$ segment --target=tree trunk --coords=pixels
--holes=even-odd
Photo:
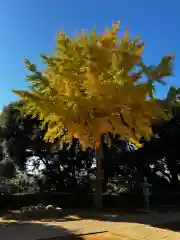
[[[103,154],[102,143],[101,141],[99,148],[96,149],[96,189],[94,197],[94,208],[97,210],[101,210],[102,208],[102,199],[103,189],[103,185],[104,173],[102,164]]]

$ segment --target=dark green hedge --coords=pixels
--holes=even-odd
[[[52,204],[64,208],[88,208],[92,207],[93,199],[93,194],[82,194],[76,195],[68,193],[55,193],[50,192],[46,193],[23,194],[9,195],[0,195],[0,210],[7,209],[16,209],[24,206],[42,204],[47,205]],[[137,194],[132,194],[124,193],[118,196],[112,195],[103,195],[103,206],[106,208],[117,208],[130,209],[144,206],[143,205],[143,200],[141,195]],[[152,201],[153,205],[170,204],[180,204],[180,194],[171,194],[169,195],[156,195],[152,196]]]
[[[86,195],[75,195],[68,193],[36,193],[32,194],[27,194],[5,195],[1,195],[0,198],[0,207],[1,209],[8,208],[12,208],[12,209],[30,205],[42,204],[46,205],[51,204],[62,207],[63,208],[88,208],[92,206],[93,200],[93,196],[92,194]],[[110,208],[114,207],[127,206],[132,206],[139,205],[139,204],[141,200],[141,196],[129,194],[123,194],[119,196],[105,195],[103,197],[103,205]]]

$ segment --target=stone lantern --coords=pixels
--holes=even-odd
[[[151,211],[150,210],[150,195],[151,197],[150,189],[152,186],[152,184],[148,183],[147,178],[148,177],[144,177],[144,181],[142,185],[142,193],[144,200],[144,210],[147,212]]]

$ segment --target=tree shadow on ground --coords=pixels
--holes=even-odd
[[[173,231],[180,232],[180,213],[176,212],[162,213],[151,212],[153,213],[144,213],[126,214],[122,215],[114,214],[101,214],[97,216],[99,217],[95,217],[95,215],[91,215],[92,217],[92,219],[96,219],[102,221],[118,222],[135,223],[152,226],[153,227],[160,228]],[[85,217],[85,216],[81,214],[80,217],[86,218]]]
[[[68,210],[66,209],[58,216],[41,216],[37,214],[38,215],[32,216],[26,215],[15,212],[8,213],[8,214],[3,214],[2,219],[7,220],[15,220],[21,222],[37,220],[41,221],[41,223],[50,222],[79,221],[84,219],[89,220],[96,220],[106,222],[130,223],[134,223],[152,226],[153,227],[165,229],[180,232],[180,213],[176,212],[172,212],[160,213],[156,212],[146,213],[138,212],[129,214],[125,213],[117,213],[117,211],[96,212],[91,209],[87,210],[72,209]]]
[[[1,239],[6,240],[12,239],[17,240],[29,240],[46,239],[54,237],[67,236],[71,236],[71,233],[66,229],[61,228],[63,227],[58,228],[54,226],[49,226],[41,224],[34,223],[16,222],[1,222],[0,225],[0,233]]]
[[[104,232],[96,232],[84,234],[77,234],[73,233],[66,229],[60,226],[50,225],[45,224],[41,223],[24,222],[20,222],[16,221],[17,222],[11,222],[1,221],[0,224],[0,233],[1,239],[6,240],[12,240],[10,239],[17,240],[62,240],[60,239],[69,240],[83,240],[85,235],[86,236],[90,236],[96,234],[100,234]]]
[[[157,212],[153,211],[149,213],[146,213],[142,211],[131,213],[117,213],[117,211],[103,212],[95,212],[91,210],[68,210],[64,211],[64,217],[73,216],[80,220],[85,219],[102,221],[107,222],[131,223],[135,223],[140,224],[147,225],[158,228],[180,232],[180,213],[179,211],[175,212]]]
[[[38,221],[38,220],[48,222],[56,221],[59,222],[70,221],[83,220],[79,217],[74,215],[75,216],[70,216],[66,213],[56,213],[52,212],[38,211],[22,213],[21,211],[17,210],[12,210],[14,211],[9,211],[5,213],[1,213],[0,216],[2,218],[5,220],[25,221]]]
[[[166,229],[177,232],[180,232],[180,220],[178,221],[173,222],[162,224],[158,224],[154,226],[158,228]]]

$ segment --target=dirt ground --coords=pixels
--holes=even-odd
[[[88,213],[82,212],[76,214],[74,213],[70,215],[70,213],[60,218],[53,219],[29,220],[18,220],[5,216],[0,218],[0,238],[4,240],[49,240],[61,240],[59,239],[79,240],[83,239],[88,240],[105,240],[109,239],[120,240],[160,240],[164,239],[169,240],[180,240],[180,212],[172,212],[161,214],[157,213],[143,214],[129,214],[119,215],[107,213],[99,214],[90,212]],[[78,235],[78,237],[74,236]]]

